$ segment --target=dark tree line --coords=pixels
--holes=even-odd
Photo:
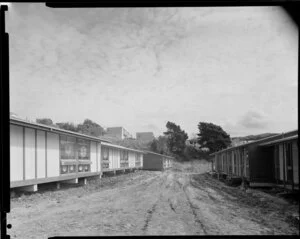
[[[203,122],[199,122],[198,127],[199,133],[195,139],[191,139],[192,143],[188,143],[188,136],[186,132],[182,130],[180,126],[172,122],[167,122],[166,126],[167,130],[164,134],[164,136],[160,136],[156,139],[151,142],[150,146],[150,150],[158,153],[165,154],[171,154],[176,155],[182,158],[190,159],[197,158],[203,158],[207,159],[211,153],[224,149],[231,145],[231,140],[230,135],[225,132],[221,127],[212,123]]]

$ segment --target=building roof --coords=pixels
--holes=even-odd
[[[77,137],[85,138],[90,140],[106,142],[112,142],[100,137],[96,137],[71,131],[58,128],[55,127],[42,124],[30,122],[27,121],[22,119],[10,118],[10,123],[13,124],[21,126],[25,126],[35,128],[44,130],[55,133],[66,134],[74,136],[79,136]]]
[[[101,145],[115,148],[128,150],[131,151],[137,152],[145,154],[145,152],[143,151],[130,148],[125,147],[118,145],[113,144],[104,142],[101,142]]]
[[[277,137],[281,135],[284,137],[284,134],[285,135],[290,133],[294,133],[298,135],[298,130],[291,130],[293,131],[284,132],[286,133],[279,134],[264,138],[258,140],[252,141],[248,143],[243,144],[231,147],[221,150],[211,154],[209,155],[211,156],[215,155],[219,153],[229,151],[235,149],[240,148],[254,144],[261,142],[264,142],[266,140],[272,140],[272,139],[276,140]],[[282,138],[282,140],[287,138],[289,137],[285,137],[286,138]]]
[[[275,140],[273,141],[260,144],[258,145],[261,146],[269,146],[274,145],[278,143],[284,142],[296,139],[298,139],[298,135],[294,135],[296,136],[292,136],[281,139]]]

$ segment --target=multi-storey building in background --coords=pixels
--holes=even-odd
[[[108,127],[106,130],[106,134],[104,136],[112,137],[123,140],[123,139],[128,138],[132,138],[132,136],[125,128],[121,127]]]

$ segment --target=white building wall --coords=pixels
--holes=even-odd
[[[59,157],[59,135],[57,134],[47,132],[47,177],[52,177],[59,176],[60,172],[59,170],[60,166]]]
[[[10,181],[16,181],[23,180],[23,127],[12,125],[10,125]]]
[[[46,154],[45,145],[46,141],[45,137],[46,133],[43,131],[37,130],[37,178],[45,178],[46,176]]]
[[[129,157],[129,167],[134,167],[135,165],[135,156],[133,152],[129,152],[128,159]]]
[[[109,148],[109,169],[113,169],[114,168],[113,163],[113,152],[112,148]]]
[[[97,143],[97,163],[98,161],[97,166],[97,170],[99,173],[102,169],[101,164],[101,144],[99,143]]]
[[[90,151],[91,167],[91,172],[96,172],[97,170],[97,158],[96,149],[97,151],[96,146],[96,142],[91,142],[90,145]]]
[[[143,154],[141,154],[141,167],[143,167]]]
[[[35,130],[30,128],[26,128],[25,126],[25,178],[26,180],[35,178]]]

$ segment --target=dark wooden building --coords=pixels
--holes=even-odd
[[[298,153],[298,130],[294,130],[245,144],[225,149],[212,154],[213,170],[229,179],[237,177],[238,178],[242,178],[252,186],[278,186],[294,190],[299,190]]]

